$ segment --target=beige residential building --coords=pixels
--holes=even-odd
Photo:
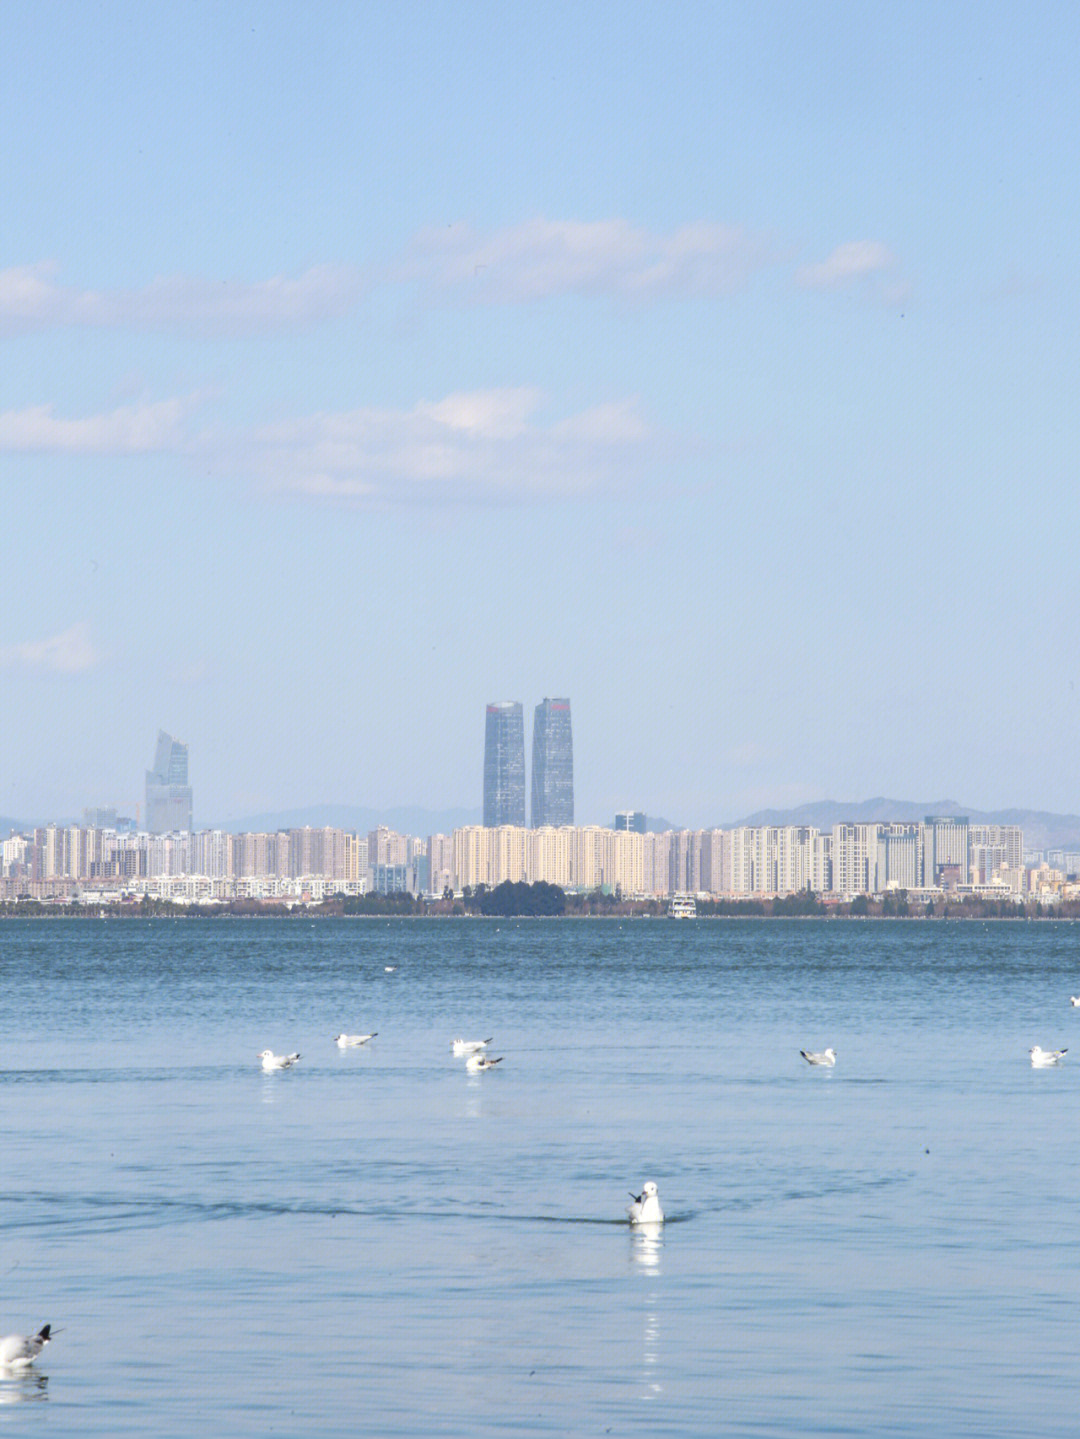
[[[526,880],[526,858],[528,830],[521,826],[503,825],[490,830],[491,855],[490,860],[491,878],[488,882],[493,885],[505,882],[520,883]]]
[[[813,859],[813,838],[817,831],[809,827],[789,826],[774,829],[775,861],[774,881],[776,893],[783,894],[797,893],[813,887],[814,868]]]
[[[453,855],[453,836],[439,833],[430,835],[427,841],[427,852],[429,868],[428,892],[441,896],[447,888],[454,890],[456,883]]]
[[[578,890],[591,891],[602,886],[604,882],[605,858],[609,858],[607,867],[611,868],[611,860],[605,853],[604,835],[614,831],[605,831],[598,825],[569,829],[569,882],[571,887]]]
[[[527,870],[530,882],[544,881],[567,889],[570,883],[570,828],[546,826],[527,831]]]
[[[670,870],[670,858],[672,843],[672,832],[649,832],[644,835],[643,884],[643,892],[648,895],[657,896],[665,895],[669,892]]]
[[[835,824],[832,833],[832,888],[836,893],[851,895],[876,892],[878,888],[878,852],[882,826],[877,823],[863,824]]]
[[[379,865],[408,865],[412,859],[410,837],[398,833],[385,826],[379,826],[368,833],[368,865],[372,867]]]
[[[454,830],[453,835],[453,865],[457,889],[474,888],[478,883],[490,884],[490,841],[486,838],[491,832],[482,826],[467,826]]]
[[[645,845],[646,835],[632,831],[612,831],[613,873],[612,888],[627,897],[645,894]]]

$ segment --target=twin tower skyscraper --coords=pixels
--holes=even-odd
[[[545,699],[535,708],[531,800],[531,827],[572,825],[574,821],[572,728],[569,699]],[[526,826],[524,722],[521,702],[495,702],[487,705],[484,764],[483,823],[486,828],[504,825]]]

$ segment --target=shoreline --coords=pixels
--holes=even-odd
[[[281,911],[242,911],[189,907],[163,912],[131,907],[71,911],[59,908],[38,909],[0,908],[0,923],[7,920],[67,921],[195,920],[236,921],[305,920],[377,922],[470,921],[499,924],[505,921],[566,922],[670,923],[678,925],[715,922],[882,923],[914,924],[971,923],[1079,923],[1080,914],[1028,913],[1003,915],[955,911],[934,915],[916,914],[906,915],[862,913],[798,914],[770,914],[764,913],[696,915],[693,919],[636,913],[573,913],[558,915],[504,915],[382,912],[347,914],[312,907]]]

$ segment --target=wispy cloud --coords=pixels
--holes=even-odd
[[[245,438],[236,455],[245,457],[261,480],[275,490],[354,505],[522,501],[614,493],[635,483],[660,442],[631,399],[597,406],[565,418],[545,422],[540,416],[544,397],[532,388],[507,388],[451,395],[437,402],[424,401],[407,410],[365,408],[310,416],[265,427]]]
[[[58,416],[50,404],[0,413],[0,453],[60,453],[90,456],[173,452],[230,475],[246,473],[268,490],[357,505],[498,502],[616,493],[637,483],[662,446],[669,457],[680,449],[678,442],[653,430],[632,398],[596,405],[567,416],[546,418],[547,399],[536,389],[520,387],[458,393],[403,409],[367,407],[297,416],[259,427],[226,432],[199,426],[191,413],[203,398],[197,395],[127,406],[80,418]]]
[[[531,301],[564,294],[598,294],[629,300],[705,298],[728,293],[745,285],[754,271],[776,261],[765,242],[739,227],[707,222],[691,223],[666,234],[657,234],[618,219],[590,222],[537,219],[482,235],[463,224],[420,232],[400,264],[389,274],[391,279],[418,282],[436,295],[476,303],[505,303]]]
[[[81,621],[59,634],[47,638],[0,648],[0,668],[21,667],[58,673],[69,674],[84,672],[93,668],[100,662],[101,656],[93,643],[89,623]]]
[[[134,454],[178,448],[183,440],[185,417],[196,401],[194,396],[128,406],[80,418],[66,418],[55,415],[52,404],[0,412],[0,451],[102,454]]]
[[[429,300],[470,305],[519,304],[563,295],[604,296],[627,303],[717,298],[745,288],[757,272],[791,263],[791,252],[740,226],[700,220],[660,234],[620,218],[591,221],[540,218],[484,233],[463,224],[422,230],[397,260],[378,273],[351,265],[318,265],[296,276],[280,274],[257,282],[172,275],[135,288],[83,289],[59,282],[53,261],[0,269],[0,338],[51,328],[105,328],[178,332],[206,338],[249,335],[299,329],[349,313],[370,286],[416,285]],[[896,257],[881,241],[862,240],[840,243],[824,260],[796,269],[796,282],[805,289],[840,288],[896,272]]]
[[[159,278],[140,288],[84,290],[55,281],[55,264],[45,262],[0,270],[0,336],[58,327],[99,327],[144,330],[176,330],[203,336],[243,335],[285,328],[298,328],[345,313],[356,304],[362,289],[359,271],[351,267],[322,265],[294,277],[279,275],[261,281],[215,280],[179,275]]]
[[[863,240],[845,242],[835,247],[823,261],[804,266],[796,272],[796,281],[805,288],[834,289],[854,284],[895,269],[896,258],[888,246],[878,241]]]

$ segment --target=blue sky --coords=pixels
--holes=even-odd
[[[1080,18],[1066,5],[586,4],[569,5],[34,5],[8,11],[0,96],[0,453],[5,621],[0,639],[0,813],[39,820],[139,799],[159,726],[188,741],[199,825],[302,804],[479,806],[485,702],[572,697],[580,822],[634,806],[688,825],[722,824],[762,806],[879,795],[1080,811],[1077,343]]]

